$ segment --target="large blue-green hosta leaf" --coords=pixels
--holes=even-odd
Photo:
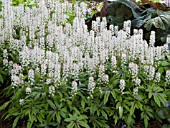
[[[118,0],[121,4],[125,5],[129,8],[130,8],[132,12],[134,17],[136,18],[140,17],[142,12],[143,12],[143,9],[142,9],[137,5],[133,2],[129,0]]]
[[[143,16],[141,16],[133,20],[132,21],[132,27],[135,28],[140,28],[145,22],[151,18],[151,14],[147,14]]]
[[[109,24],[112,24],[116,26],[120,26],[118,27],[121,28],[123,27],[123,22],[127,20],[133,19],[133,17],[138,18],[139,18],[142,13],[142,9],[132,2],[128,0],[117,0],[113,1],[110,5],[109,4],[106,10],[107,12],[107,16],[108,14],[107,20]]]
[[[140,28],[147,20],[151,19],[152,15],[152,11],[153,12],[156,10],[152,8],[144,9],[140,7],[131,1],[127,0],[115,0],[117,1],[113,1],[107,8],[107,10],[108,18],[107,16],[108,22],[109,24],[113,24],[114,25],[119,26],[119,28],[122,28],[123,24],[124,21],[128,20],[132,20],[132,27],[135,28]]]
[[[170,29],[170,11],[162,12],[164,11],[158,10],[157,9],[157,14],[158,16],[151,19],[147,20],[144,26],[148,31],[150,31],[152,27],[153,26],[160,29],[165,30],[166,30]]]

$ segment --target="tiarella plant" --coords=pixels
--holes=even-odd
[[[4,118],[13,120],[13,127],[16,127],[19,122],[26,122],[27,128],[36,127],[56,127],[61,128],[65,127],[69,128],[90,127],[99,128],[103,127],[106,128],[124,125],[131,126],[137,121],[143,120],[146,128],[150,120],[157,120],[161,122],[158,112],[166,105],[166,101],[168,101],[170,77],[169,68],[167,68],[162,72],[160,68],[162,60],[164,61],[166,57],[169,53],[167,44],[158,47],[154,47],[155,39],[155,32],[151,32],[149,44],[143,38],[143,30],[133,30],[134,35],[130,35],[131,21],[126,21],[123,25],[123,29],[119,31],[117,26],[111,25],[108,31],[106,18],[101,19],[99,18],[92,22],[92,30],[89,32],[85,23],[82,7],[85,7],[85,2],[80,4],[76,3],[73,5],[68,2],[50,1],[40,2],[35,6],[31,8],[21,5],[17,7],[10,6],[11,3],[3,0],[3,17],[0,21],[0,28],[2,32],[2,41],[0,49],[3,53],[1,56],[1,63],[3,70],[7,70],[7,75],[10,80],[4,91],[4,95],[8,98],[0,108],[0,110],[7,109]],[[76,15],[71,24],[68,20],[67,12],[71,10]],[[0,72],[1,77],[4,74]],[[5,83],[0,79],[3,84]]]

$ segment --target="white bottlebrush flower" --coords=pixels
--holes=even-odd
[[[157,82],[160,82],[161,76],[162,75],[158,72],[156,72],[155,79]]]
[[[26,87],[26,94],[30,94],[31,92],[31,88],[30,87]]]
[[[102,63],[101,65],[100,63],[99,70],[98,78],[101,79],[105,71],[105,67]]]
[[[166,81],[168,81],[169,83],[170,79],[170,70],[167,70],[166,73]]]
[[[122,65],[126,64],[127,60],[127,56],[124,52],[121,56],[121,61]]]
[[[107,74],[103,74],[102,78],[101,78],[103,82],[108,83],[109,81],[109,76]]]
[[[3,52],[3,58],[7,59],[8,57],[7,49],[4,49]]]
[[[23,50],[19,52],[19,58],[21,62],[22,65],[24,66],[28,66],[30,62],[30,57],[31,51],[25,44],[22,49]]]
[[[8,59],[3,59],[3,65],[7,67],[8,65]]]
[[[115,67],[116,69],[117,62],[116,58],[117,57],[113,56],[111,58],[111,63],[114,69]]]
[[[144,65],[143,70],[144,68],[144,73],[147,74],[149,73],[149,66],[148,65]]]
[[[55,87],[53,86],[49,86],[49,94],[53,96],[55,93]]]
[[[126,84],[124,79],[121,79],[120,82],[119,88],[121,92],[123,92],[125,88],[125,86]]]
[[[14,74],[11,76],[12,86],[15,87],[19,86],[21,81],[20,80],[19,76],[18,76]]]
[[[35,69],[35,74],[40,74],[40,69],[41,68],[37,67]]]
[[[155,67],[150,65],[149,67],[149,71],[148,78],[149,80],[153,80],[153,79],[155,75]]]
[[[155,31],[151,31],[150,40],[149,39],[149,44],[152,48],[155,44]]]
[[[19,82],[21,86],[24,82],[24,76],[21,72],[19,75],[20,82]]]
[[[42,75],[46,75],[47,70],[47,66],[44,62],[42,65],[41,63],[41,73]]]
[[[24,99],[20,99],[19,102],[20,105],[24,105]]]
[[[130,62],[129,65],[130,71],[133,77],[137,77],[138,73],[138,65],[132,62]]]
[[[137,78],[135,80],[135,84],[136,86],[140,86],[141,82],[141,79]]]
[[[89,91],[93,93],[94,89],[95,89],[95,85],[96,85],[94,81],[94,79],[91,75],[91,77],[89,77],[88,90]]]
[[[15,63],[13,65],[13,69],[11,70],[12,74],[18,75],[16,74],[18,74],[22,71],[22,67],[19,65]]]
[[[28,79],[31,84],[33,84],[34,80],[35,82],[34,77],[34,70],[33,69],[29,69],[28,74]]]
[[[75,92],[76,93],[78,89],[77,87],[77,83],[78,82],[74,81],[72,83],[72,92]]]
[[[133,90],[133,94],[136,95],[138,94],[138,87],[135,87]]]
[[[51,79],[46,79],[46,83],[48,86],[51,82]]]
[[[13,64],[13,61],[9,61],[8,65],[10,69],[11,67],[12,69]]]

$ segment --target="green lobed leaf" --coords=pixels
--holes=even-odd
[[[142,111],[143,109],[143,104],[139,102],[137,102],[136,107]]]
[[[52,122],[50,121],[54,118],[55,114],[54,115],[52,110],[50,113],[49,111],[49,115],[48,113],[46,120],[47,123]]]
[[[158,72],[162,74],[164,71],[164,67],[160,67],[158,70]]]
[[[161,101],[164,106],[165,106],[166,100],[166,95],[161,93],[160,92],[158,97],[160,101]]]
[[[38,115],[37,117],[39,122],[42,124],[43,123],[43,119],[42,116]]]
[[[82,126],[86,128],[90,128],[88,124],[86,123],[88,122],[82,121],[78,121],[78,123]]]
[[[83,109],[84,111],[85,107],[85,101],[83,99],[81,102],[81,106]]]
[[[104,96],[104,103],[105,105],[108,101],[108,99],[110,95],[110,91],[107,91]]]
[[[135,110],[136,104],[135,105],[133,101],[131,108],[130,109],[130,116],[132,116],[133,115]]]
[[[159,107],[160,107],[160,101],[157,95],[154,95],[154,100]]]
[[[68,128],[73,128],[75,124],[74,123],[73,121],[66,126]]]
[[[33,122],[34,121],[31,121],[27,122],[27,128],[32,128]]]
[[[128,116],[127,121],[127,125],[130,126],[134,123],[134,118],[133,120],[132,116]]]
[[[122,118],[123,114],[123,107],[121,106],[119,106],[119,118]]]
[[[162,66],[167,67],[165,66],[170,66],[170,63],[166,61],[161,61],[160,64]]]
[[[61,122],[61,118],[60,113],[57,113],[56,116],[58,124],[59,123]]]
[[[0,81],[2,84],[4,80],[1,74],[0,75]]]
[[[63,119],[65,120],[63,121],[70,122],[75,119],[74,118],[71,114],[69,114],[70,118]]]
[[[103,117],[107,120],[108,118],[106,113],[102,110],[101,112]]]
[[[153,95],[152,92],[149,92],[148,96],[149,100],[152,96]]]
[[[56,107],[54,103],[50,100],[47,100],[48,104],[54,109],[56,109]]]
[[[18,121],[20,117],[21,116],[17,116],[14,121],[12,127],[13,128],[15,128],[17,125]]]
[[[5,102],[1,107],[0,105],[0,111],[3,110],[9,105],[10,101]]]
[[[117,123],[119,119],[117,115],[115,114],[113,117],[115,125],[116,123],[117,125]]]
[[[116,94],[114,90],[111,92],[113,98],[116,99]]]
[[[157,112],[158,116],[162,119],[166,119],[165,111],[163,109],[159,111],[158,110],[158,114]]]
[[[148,128],[148,121],[149,119],[147,115],[145,115],[144,120],[144,124],[145,128]]]

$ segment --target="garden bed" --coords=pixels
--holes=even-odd
[[[2,17],[0,20],[1,37],[2,41],[0,45],[0,86],[3,90],[1,94],[2,97],[0,101],[3,105],[0,106],[0,117],[4,114],[4,118],[0,119],[0,127],[9,127],[24,128],[41,127],[78,128],[82,127],[89,128],[102,128],[100,127],[108,128],[119,127],[124,128],[128,127],[135,128],[158,128],[165,124],[164,122],[168,124],[169,115],[170,79],[170,57],[168,44],[163,44],[160,46],[155,47],[155,32],[151,30],[148,43],[144,38],[144,29],[132,29],[133,21],[127,19],[124,23],[122,19],[125,15],[121,15],[119,22],[115,21],[108,25],[108,18],[113,10],[108,11],[107,8],[113,8],[112,5],[104,8],[108,13],[105,17],[95,17],[95,20],[91,20],[91,27],[85,25],[85,20],[88,16],[96,16],[96,9],[92,15],[87,12],[89,6],[84,3],[55,2],[51,1],[44,2],[40,2],[36,4],[25,3],[25,5],[11,6],[10,1],[2,0],[3,7],[2,10]],[[132,3],[126,4],[130,1],[125,0],[121,3],[111,3],[118,6],[118,10],[115,5],[116,14],[121,14],[121,9],[128,9],[135,6],[133,14],[141,14],[135,10],[140,9]],[[158,14],[163,12],[157,11],[154,16]],[[113,14],[111,20],[116,18]],[[103,8],[101,4],[99,10]],[[135,18],[131,14],[130,18]],[[168,27],[167,23],[164,27]],[[153,13],[153,10],[148,11]]]

